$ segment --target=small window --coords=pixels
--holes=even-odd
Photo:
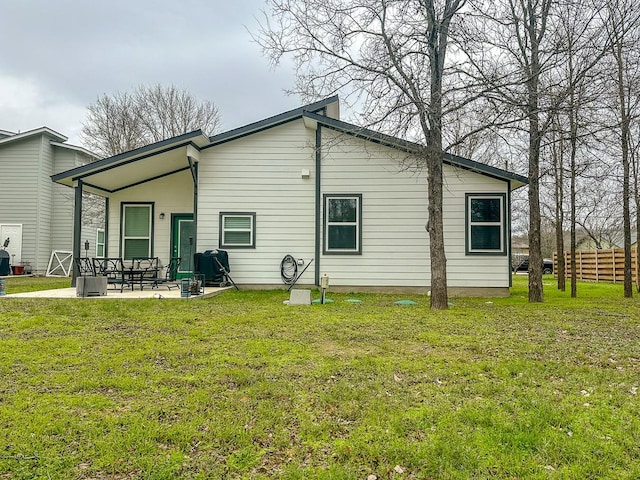
[[[327,195],[324,195],[324,254],[361,254],[361,233],[362,213],[361,209],[362,195],[358,194],[340,195]]]
[[[220,248],[255,248],[255,213],[230,213],[220,212]]]
[[[467,233],[466,238],[467,254],[506,255],[506,231],[505,194],[490,195],[472,194],[467,194]]]
[[[125,260],[129,260],[135,257],[148,257],[152,256],[152,240],[151,236],[152,228],[152,205],[148,204],[123,204],[122,225],[123,239],[122,243],[123,253],[122,255]]]
[[[96,239],[96,257],[99,258],[103,258],[105,255],[105,230],[103,229],[99,229],[97,230]]]

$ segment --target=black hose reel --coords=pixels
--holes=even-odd
[[[298,261],[293,256],[288,254],[282,260],[280,266],[281,273],[281,277],[284,283],[289,286],[288,290],[291,290],[298,280],[304,273],[314,260],[312,259],[310,260],[302,271],[298,275]],[[299,264],[302,265],[302,262]]]

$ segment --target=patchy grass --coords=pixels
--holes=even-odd
[[[296,308],[283,305],[287,292],[233,292],[197,302],[174,300],[47,300],[5,299],[0,302],[0,478],[158,479],[173,478],[260,478],[393,479],[531,478],[535,479],[640,478],[640,352],[639,300],[622,298],[622,286],[580,284],[579,300],[555,291],[552,278],[547,281],[544,305],[528,305],[525,277],[517,277],[510,299],[454,299],[450,311],[432,312],[423,296],[330,294],[335,303]],[[406,298],[419,302],[414,306],[396,306],[393,301]],[[345,302],[356,297],[364,303]]]
[[[5,287],[7,293],[19,293],[36,291],[53,289],[66,288],[71,287],[71,279],[68,277],[52,277],[18,276],[10,276],[5,279]]]

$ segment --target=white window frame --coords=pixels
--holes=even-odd
[[[506,195],[503,193],[495,194],[466,194],[466,253],[472,255],[507,255],[506,236]],[[500,245],[499,249],[472,249],[472,226],[499,226],[500,230],[499,238],[500,240]],[[499,221],[472,221],[471,214],[472,211],[471,206],[474,200],[500,200],[500,217]]]
[[[96,243],[95,254],[96,258],[104,258],[105,249],[106,245],[106,233],[105,229],[98,228],[96,231]],[[103,242],[99,242],[100,233],[102,233],[103,237]],[[102,255],[99,255],[99,248],[102,247]]]
[[[146,256],[151,257],[153,250],[153,203],[122,203],[122,220],[121,218],[122,225],[122,237],[121,244],[122,258],[127,259],[125,248],[126,246],[126,240],[148,240],[148,251]],[[126,217],[127,219],[126,211],[128,207],[137,208],[145,207],[149,209],[149,215],[148,236],[126,236]],[[135,255],[139,257],[144,255]]]
[[[255,212],[220,212],[219,231],[219,248],[224,249],[252,248],[256,248],[256,216]],[[225,228],[225,218],[245,217],[250,219],[250,225],[249,229],[243,228]],[[250,239],[248,243],[235,243],[227,242],[226,237],[226,232],[238,232],[249,233],[249,237]]]
[[[362,255],[362,194],[324,194],[324,254],[351,255]],[[352,199],[356,201],[356,222],[330,222],[330,201],[337,199]],[[330,248],[329,241],[329,231],[331,226],[355,226],[355,248],[351,249],[337,248]]]

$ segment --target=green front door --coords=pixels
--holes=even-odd
[[[174,214],[172,217],[172,256],[182,258],[177,273],[177,278],[188,278],[192,276],[192,268],[193,256],[196,252],[194,250],[194,223],[192,214]]]

